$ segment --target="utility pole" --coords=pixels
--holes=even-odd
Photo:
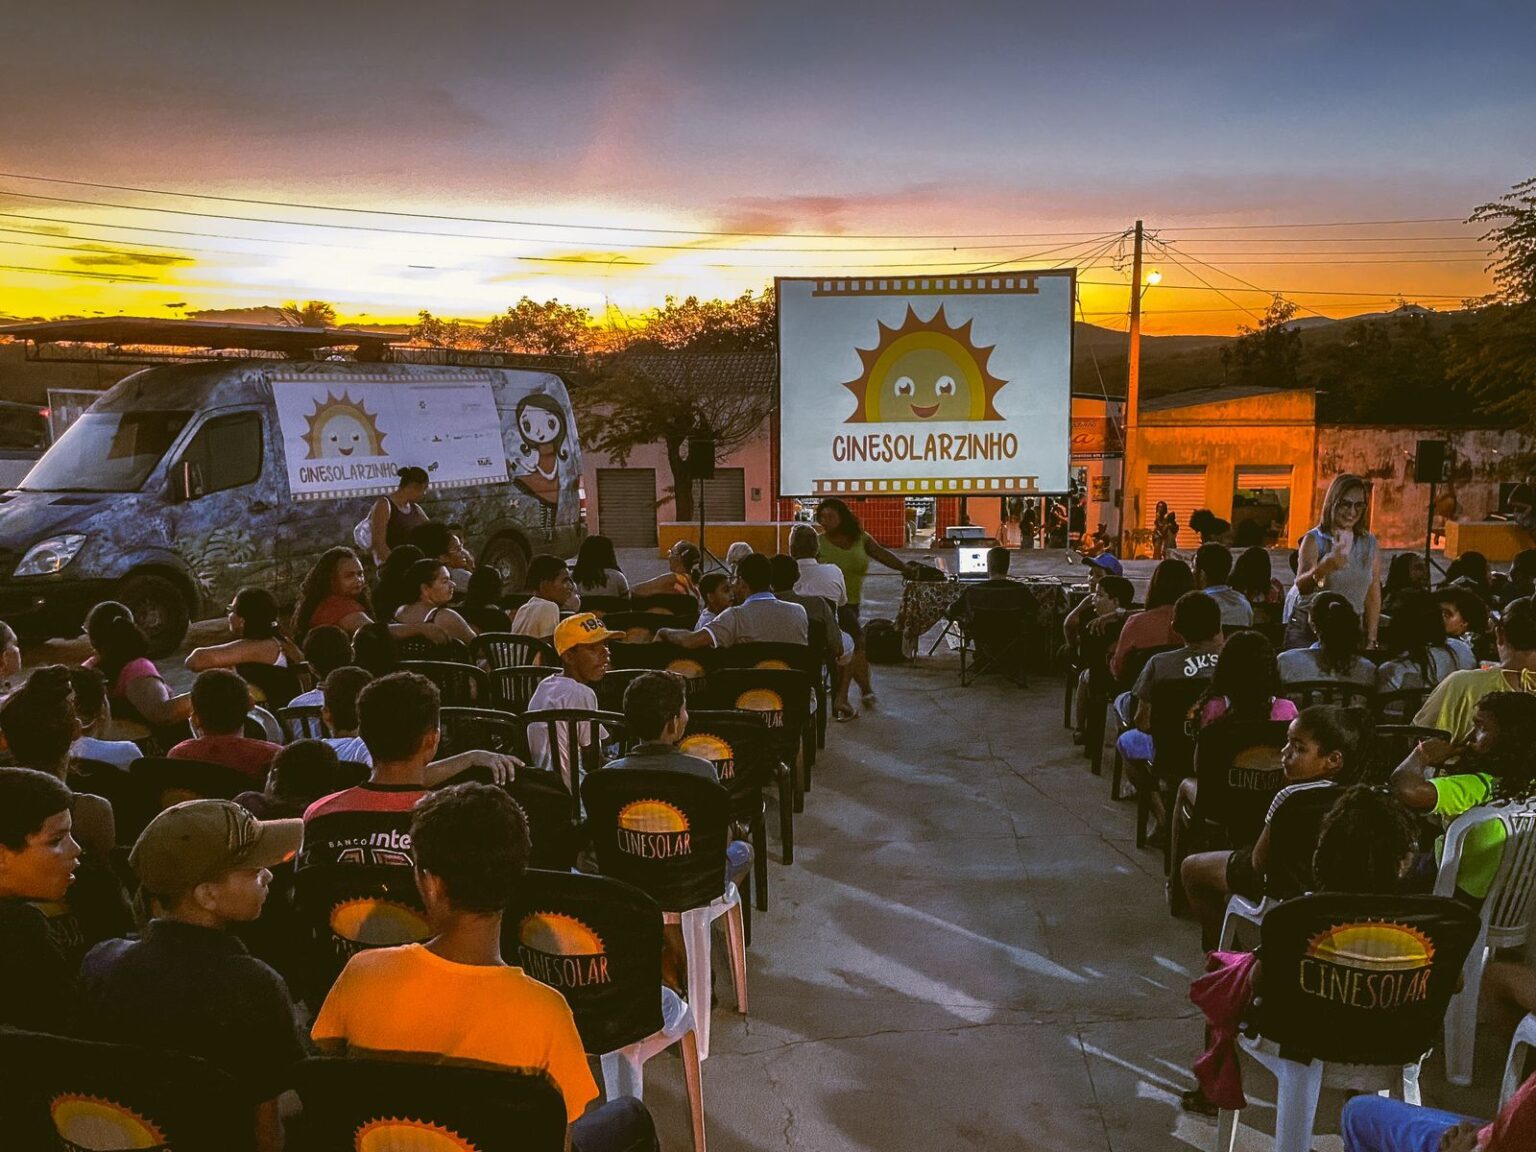
[[[1138,426],[1143,242],[1143,222],[1139,219],[1135,221],[1134,232],[1132,291],[1129,314],[1129,338],[1125,422],[1125,438],[1122,458],[1121,513],[1122,559],[1133,556],[1133,539],[1140,522],[1139,490],[1133,487],[1133,455]]]

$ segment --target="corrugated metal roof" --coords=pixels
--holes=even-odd
[[[1301,390],[1275,388],[1253,385],[1239,385],[1235,386],[1207,388],[1178,392],[1141,400],[1140,411],[1160,411],[1274,395],[1282,395]]]
[[[241,349],[300,354],[320,348],[343,346],[383,346],[403,340],[406,334],[341,328],[298,327],[136,317],[107,317],[16,324],[0,327],[0,335],[40,343],[64,342],[217,349]]]

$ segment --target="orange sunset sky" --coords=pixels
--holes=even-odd
[[[1092,17],[1019,3],[776,5],[771,12],[704,4],[527,6],[275,3],[236,13],[176,1],[116,6],[97,1],[33,14],[12,32],[0,86],[0,314],[13,317],[128,313],[154,316],[318,298],[334,302],[343,321],[402,322],[424,308],[444,317],[485,318],[525,295],[585,305],[598,317],[636,316],[671,295],[734,295],[788,274],[953,274],[990,268],[1078,266],[1084,319],[1123,328],[1129,290],[1128,245],[1116,237],[1140,215],[1158,238],[1146,260],[1163,278],[1145,297],[1149,332],[1231,333],[1281,291],[1309,311],[1338,316],[1391,308],[1399,298],[1443,309],[1490,290],[1486,247],[1465,215],[1536,169],[1536,87],[1521,51],[1536,37],[1536,18],[1524,6],[1360,3],[1325,12],[1252,11],[1229,5],[1102,6]]]

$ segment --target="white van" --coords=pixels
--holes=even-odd
[[[102,396],[53,444],[14,490],[0,495],[0,616],[25,636],[75,636],[89,607],[108,598],[128,603],[159,655],[178,647],[191,620],[219,614],[242,585],[262,586],[291,602],[306,571],[326,548],[352,543],[352,529],[407,464],[427,469],[431,485],[423,507],[432,519],[456,527],[481,563],[499,568],[509,590],[520,588],[529,558],[539,552],[573,556],[585,531],[580,514],[581,451],[567,390],[560,376],[544,371],[403,364],[255,359],[203,361],[150,368],[127,377]]]

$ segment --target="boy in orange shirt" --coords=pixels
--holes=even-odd
[[[640,1101],[626,1097],[586,1110],[598,1093],[569,1007],[558,991],[534,980],[501,958],[501,920],[526,867],[530,843],[525,816],[502,788],[472,783],[452,786],[427,795],[416,804],[410,832],[417,881],[433,936],[427,943],[360,952],[349,961],[318,1014],[311,1036],[324,1054],[375,1058],[428,1057],[439,1063],[544,1071],[564,1096],[573,1152],[653,1152],[657,1141],[649,1113]]]

